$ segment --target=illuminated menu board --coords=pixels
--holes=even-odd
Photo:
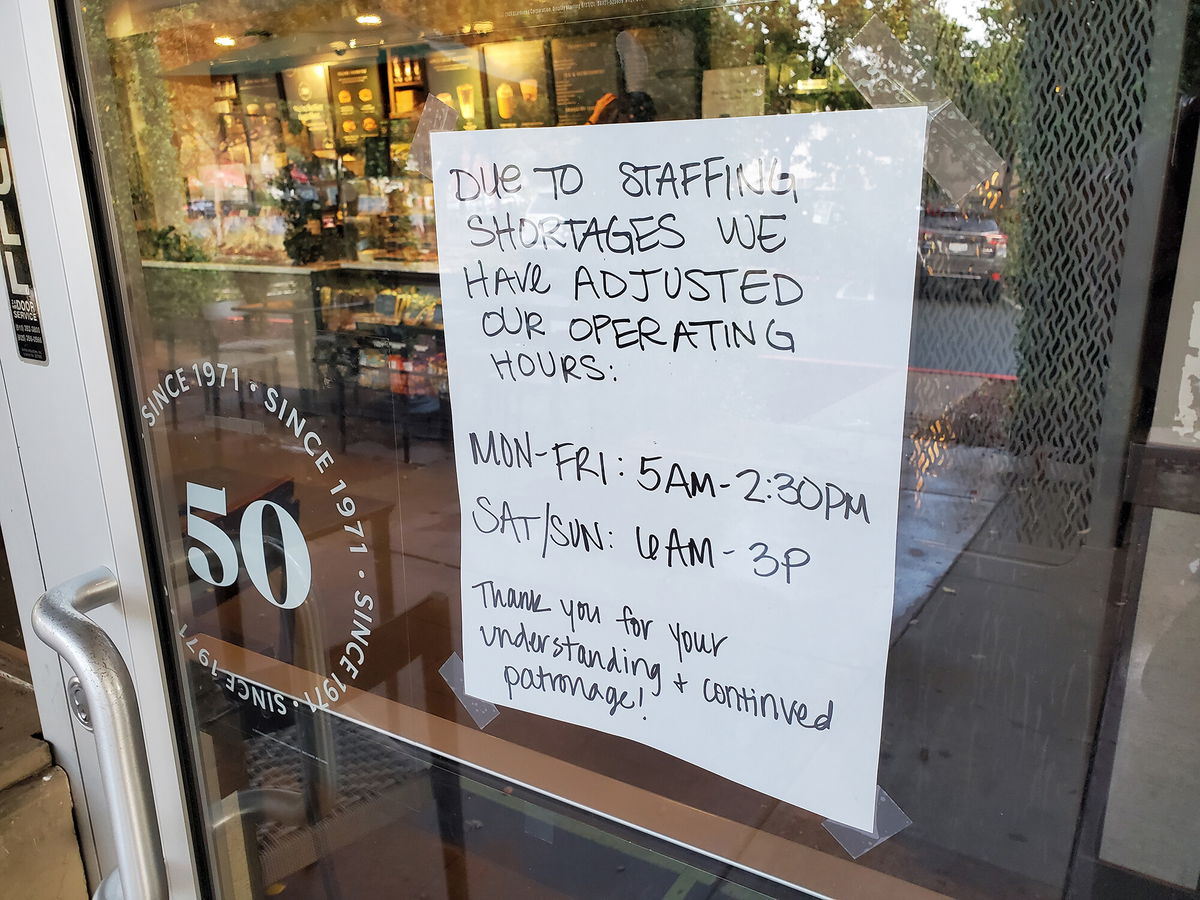
[[[374,63],[332,68],[330,73],[337,146],[345,148],[355,147],[365,139],[379,136],[385,115],[381,80],[378,67]]]

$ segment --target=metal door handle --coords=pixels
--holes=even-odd
[[[166,872],[149,774],[149,767],[134,686],[126,664],[109,636],[84,613],[109,603],[120,603],[120,589],[111,570],[101,567],[48,590],[36,601],[31,618],[36,634],[71,666],[87,703],[89,723],[93,730],[117,856],[117,867],[103,879],[94,896],[106,900],[167,900]]]

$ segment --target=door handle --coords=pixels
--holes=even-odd
[[[168,897],[165,865],[150,780],[148,760],[134,686],[128,668],[110,637],[84,613],[110,603],[120,603],[120,588],[111,570],[101,567],[49,589],[37,600],[32,613],[33,628],[39,638],[65,660],[79,679],[94,736],[117,857],[117,868],[104,877],[94,896],[106,900],[164,900]]]

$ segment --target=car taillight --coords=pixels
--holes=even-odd
[[[995,257],[1000,258],[1006,257],[1007,251],[1007,238],[1003,235],[991,235],[987,237],[987,243],[992,252]]]

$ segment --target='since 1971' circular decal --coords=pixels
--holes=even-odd
[[[247,422],[261,422],[264,456],[287,461],[299,458],[316,485],[303,511],[283,493],[239,486],[243,493],[235,497],[230,482],[240,473],[217,466],[201,468],[185,476],[180,505],[188,578],[209,585],[217,601],[239,593],[245,618],[248,603],[292,614],[291,631],[303,620],[347,622],[344,640],[331,644],[343,650],[326,673],[318,673],[308,690],[296,690],[293,697],[259,685],[222,663],[222,643],[185,621],[177,630],[185,655],[210,672],[215,681],[238,698],[273,713],[286,714],[288,708],[326,709],[342,700],[365,667],[371,633],[378,615],[375,598],[367,592],[372,555],[353,485],[338,476],[338,459],[324,438],[281,387],[245,378],[236,366],[203,359],[167,373],[144,399],[139,411],[148,429],[154,429],[205,394],[223,409],[244,409]],[[312,548],[298,517],[322,521],[322,582],[329,586],[323,595],[315,590]],[[288,464],[275,473],[259,473],[261,485],[288,485],[296,466]],[[311,608],[317,596],[336,605],[334,610]],[[335,612],[344,605],[346,615]]]

